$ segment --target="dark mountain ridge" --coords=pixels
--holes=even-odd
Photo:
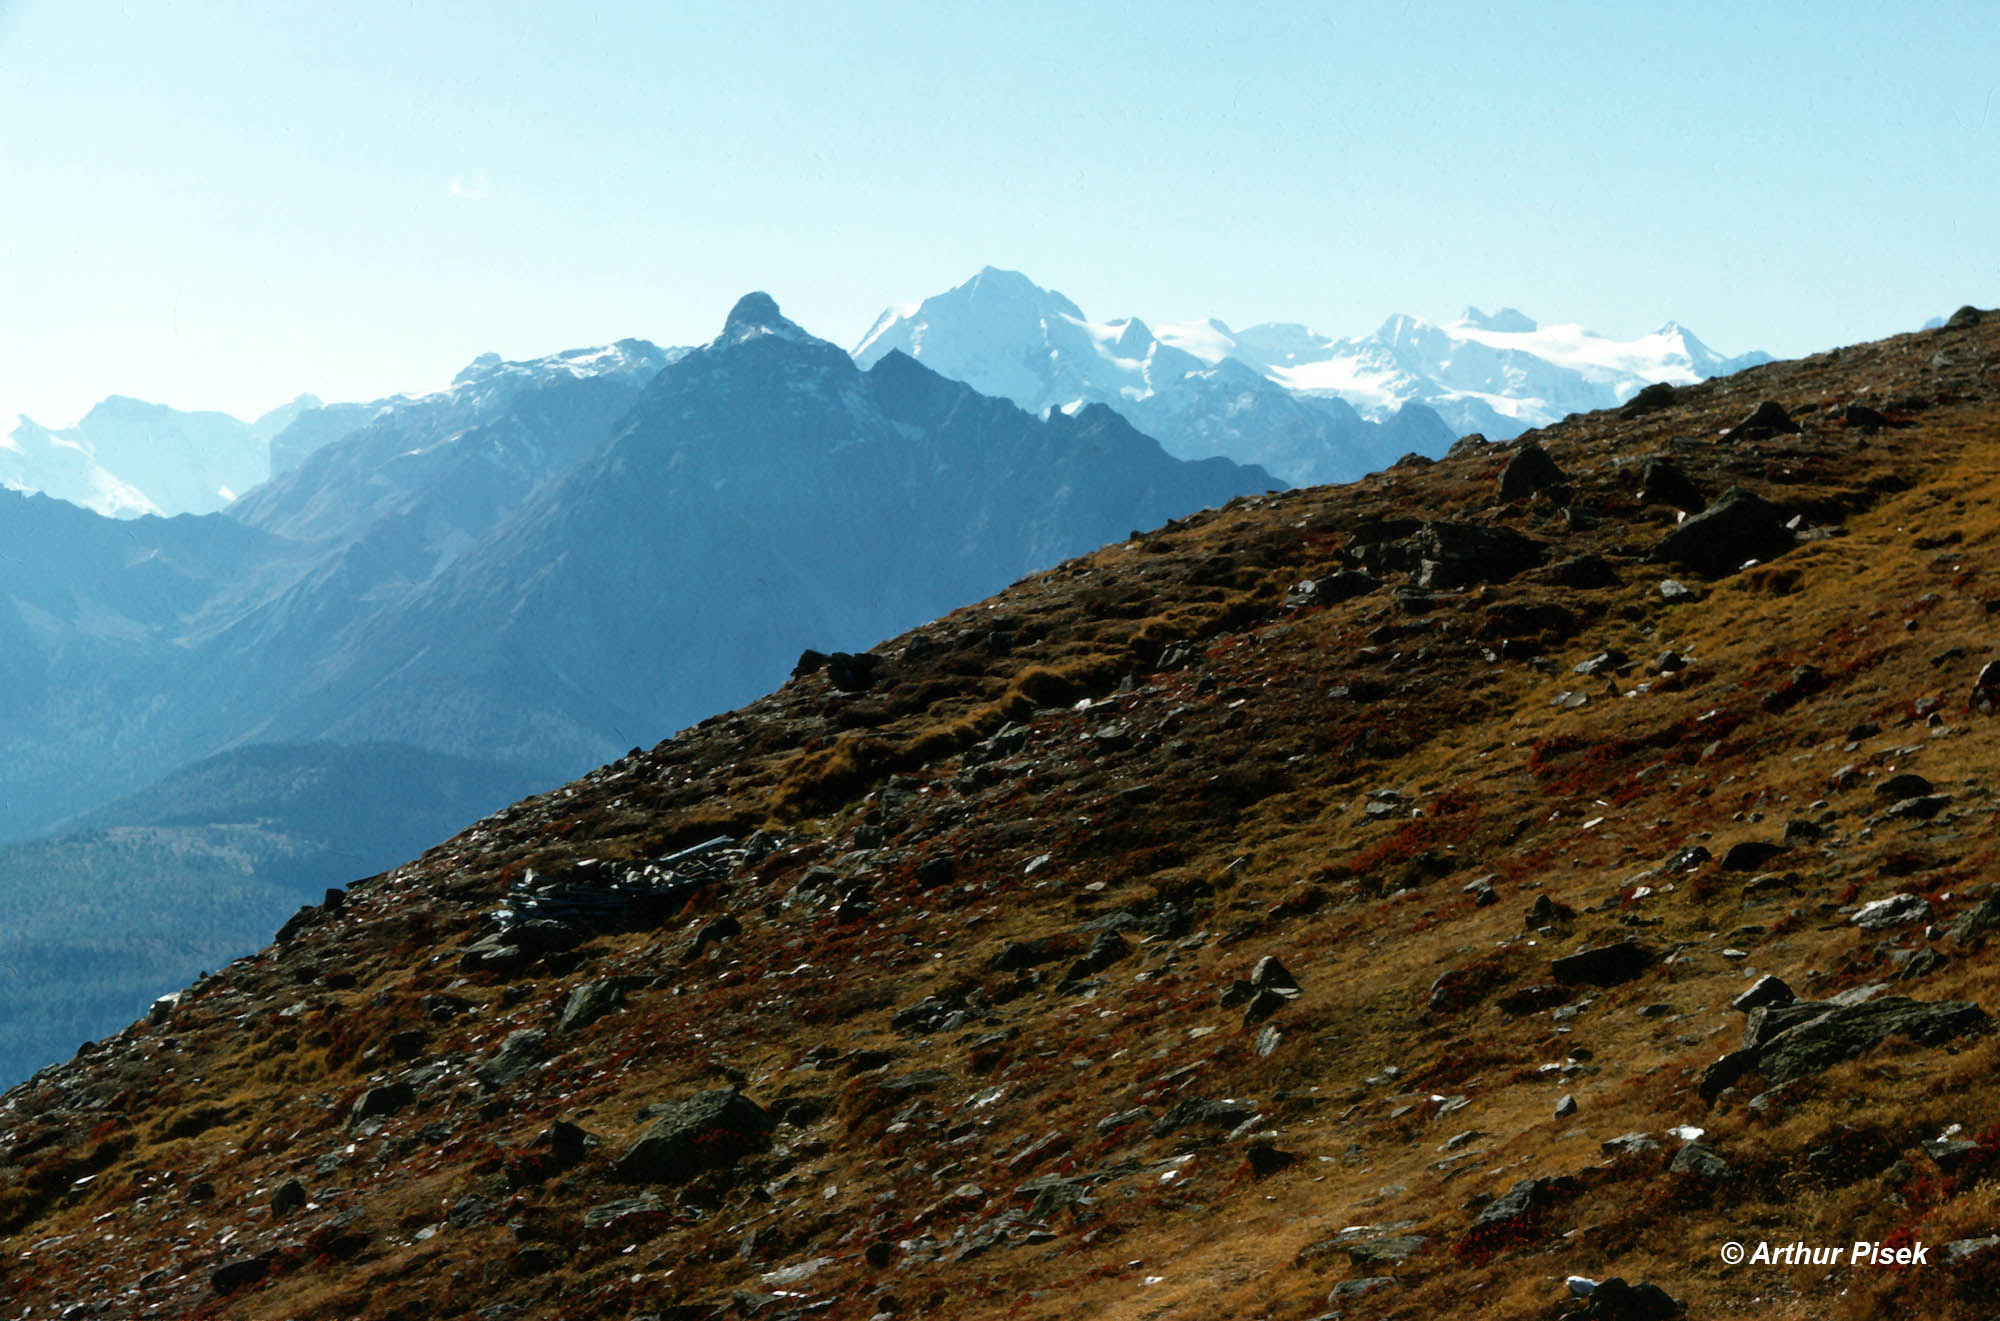
[[[441,395],[382,403],[367,421],[219,516],[115,522],[51,501],[0,493],[0,661],[1,841],[55,828],[119,840],[116,850],[46,841],[16,858],[61,856],[64,886],[124,894],[126,938],[143,931],[206,960],[267,930],[269,915],[327,879],[368,873],[491,808],[741,702],[779,681],[807,647],[853,651],[1073,553],[1273,482],[1258,469],[1178,462],[1107,410],[1040,421],[901,360],[862,374],[840,349],[804,334],[761,295],[743,300],[714,344],[684,355],[632,340],[518,364],[482,358]],[[170,963],[66,956],[71,998],[100,1016],[0,1019],[0,1080],[20,1076],[48,1059],[51,1040],[110,1028],[143,1005]],[[94,898],[30,906],[17,929],[21,947],[95,948]],[[259,744],[303,747],[304,789],[245,822],[241,799],[263,780]],[[236,911],[181,932],[222,873],[257,889]],[[328,766],[352,764],[353,746],[397,744],[365,798]],[[170,831],[138,811],[144,798],[100,806],[162,777],[180,809]],[[393,814],[328,851],[326,826],[356,800]],[[0,866],[0,895],[29,892],[33,865]],[[149,889],[98,865],[156,877]]]

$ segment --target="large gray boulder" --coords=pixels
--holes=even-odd
[[[616,1174],[627,1181],[664,1183],[685,1181],[704,1171],[726,1167],[766,1145],[772,1123],[764,1110],[734,1087],[706,1091],[667,1105],[616,1162]]]
[[[1882,997],[1859,1004],[1842,1006],[1775,1035],[1762,1044],[1758,1067],[1768,1082],[1777,1085],[1857,1057],[1892,1037],[1904,1036],[1921,1045],[1937,1046],[1958,1038],[1990,1031],[1992,1019],[1978,1005],[1967,1002],[1920,1003],[1905,997]]]

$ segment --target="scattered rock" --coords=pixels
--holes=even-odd
[[[1442,521],[1427,524],[1409,541],[1418,561],[1417,586],[1427,590],[1469,585],[1481,582],[1502,582],[1542,563],[1543,553],[1541,544],[1511,529]]]
[[[1253,969],[1250,979],[1252,987],[1298,991],[1299,983],[1281,961],[1274,956],[1266,955],[1260,959]]]
[[[1802,817],[1795,816],[1787,819],[1781,841],[1786,848],[1808,845],[1818,841],[1825,836],[1825,827]]]
[[[1880,931],[1930,920],[1933,914],[1929,903],[1920,896],[1904,892],[1865,904],[1855,912],[1850,920],[1856,925],[1867,931]]]
[[[1943,969],[1948,963],[1946,957],[1933,949],[1925,948],[1910,954],[1897,976],[1899,980],[1913,980],[1928,976]],[[1898,950],[1893,956],[1908,953]]]
[[[1876,431],[1889,427],[1889,420],[1884,414],[1869,406],[1858,402],[1854,402],[1847,405],[1842,412],[1842,422],[1847,428],[1868,431]]]
[[[1233,1128],[1256,1116],[1261,1110],[1257,1101],[1245,1099],[1223,1099],[1215,1100],[1187,1097],[1175,1103],[1153,1123],[1151,1131],[1154,1138],[1165,1137],[1186,1128],[1195,1126]]]
[[[766,1145],[771,1122],[763,1109],[734,1088],[709,1090],[667,1105],[617,1161],[616,1174],[625,1180],[639,1182],[679,1182],[707,1169],[725,1168],[743,1156]]]
[[[1573,673],[1592,677],[1602,674],[1622,672],[1629,664],[1629,658],[1621,651],[1616,648],[1597,653],[1576,664],[1572,669]]]
[[[1743,1048],[1728,1053],[1719,1058],[1705,1069],[1697,1085],[1697,1094],[1704,1102],[1713,1103],[1722,1092],[1730,1088],[1755,1069],[1759,1052],[1753,1048]]]
[[[1679,604],[1699,600],[1699,593],[1677,580],[1669,578],[1661,581],[1658,586],[1659,595],[1666,604]]]
[[[1658,1286],[1650,1283],[1629,1284],[1620,1277],[1612,1277],[1601,1282],[1590,1293],[1583,1308],[1565,1314],[1562,1321],[1676,1321],[1683,1311],[1683,1305]]]
[[[2000,709],[2000,660],[1986,662],[1976,678],[1972,695],[1972,704],[1979,713],[1989,715]]]
[[[1667,382],[1655,382],[1642,388],[1619,408],[1621,418],[1630,419],[1671,406],[1676,400],[1676,391],[1673,385]]]
[[[1547,489],[1564,484],[1567,479],[1561,469],[1539,444],[1529,441],[1517,446],[1501,472],[1498,484],[1498,497],[1503,503],[1525,498]]]
[[[1567,987],[1544,984],[1536,984],[1509,991],[1498,998],[1495,1003],[1503,1012],[1517,1016],[1555,1008],[1569,1003],[1572,993]]]
[[[1373,1276],[1345,1280],[1334,1286],[1328,1296],[1328,1302],[1333,1305],[1344,1304],[1372,1294],[1397,1287],[1397,1282],[1393,1277]]]
[[[1328,576],[1302,581],[1289,589],[1284,604],[1291,609],[1331,605],[1365,595],[1381,586],[1380,580],[1364,570],[1342,569]],[[1161,668],[1174,668],[1163,664]]]
[[[584,1226],[587,1231],[612,1230],[621,1233],[634,1233],[648,1228],[655,1229],[662,1227],[671,1218],[673,1207],[667,1200],[651,1193],[642,1193],[633,1197],[616,1199],[591,1206],[585,1211]]]
[[[1655,562],[1677,564],[1718,578],[1735,572],[1751,560],[1769,560],[1794,547],[1796,538],[1777,509],[1765,500],[1742,487],[1733,487],[1708,509],[1689,518],[1657,544],[1649,556]]]
[[[350,1123],[359,1123],[369,1119],[391,1115],[410,1103],[414,1098],[414,1089],[409,1083],[399,1081],[368,1088],[356,1100],[350,1110]]]
[[[1518,1181],[1505,1193],[1495,1198],[1481,1209],[1467,1231],[1466,1239],[1473,1242],[1492,1236],[1510,1236],[1530,1231],[1541,1210],[1549,1200],[1554,1187],[1548,1179],[1529,1178]]]
[[[1639,497],[1642,504],[1662,504],[1691,513],[1698,513],[1706,507],[1706,501],[1691,479],[1676,465],[1665,459],[1649,459],[1642,469]]]
[[[1835,1007],[1830,1001],[1807,1001],[1794,999],[1761,1006],[1752,1010],[1747,1017],[1741,1044],[1746,1049],[1758,1048],[1779,1034],[1827,1013]]]
[[[1721,438],[1725,442],[1766,438],[1781,434],[1797,434],[1801,429],[1783,405],[1775,401],[1766,400],[1759,403],[1752,412],[1736,424],[1723,432]]]
[[[1770,861],[1786,851],[1782,844],[1765,841],[1740,841],[1729,848],[1722,857],[1719,868],[1726,872],[1754,872],[1760,870]]]
[[[297,1178],[287,1180],[273,1191],[270,1205],[274,1219],[282,1219],[294,1212],[303,1209],[309,1201],[305,1188]]]
[[[1065,979],[1074,982],[1083,980],[1109,968],[1129,957],[1130,947],[1121,935],[1111,930],[1102,930],[1096,934],[1086,954],[1071,965]]]
[[[1097,1122],[1096,1131],[1101,1136],[1107,1136],[1133,1124],[1152,1120],[1152,1112],[1143,1106],[1109,1114]]]
[[[1949,935],[1957,945],[1966,946],[1981,938],[2000,921],[2000,893],[1987,897],[1960,915],[1950,928]]]
[[[602,1017],[616,1007],[622,997],[618,985],[613,981],[600,979],[587,982],[576,987],[569,996],[559,1021],[558,1032],[565,1035],[576,1031]]]
[[[1924,1046],[1937,1046],[1958,1038],[1990,1031],[1991,1019],[1978,1005],[1967,1002],[1922,1003],[1902,997],[1885,996],[1861,1003],[1834,1007],[1826,1013],[1776,1035],[1761,1045],[1757,1066],[1770,1084],[1780,1084],[1860,1055],[1892,1037],[1906,1037]]]
[[[1288,1004],[1299,993],[1295,990],[1287,991],[1268,986],[1256,991],[1246,1006],[1243,1021],[1246,1027],[1263,1021]]]
[[[1690,1175],[1711,1182],[1735,1178],[1735,1172],[1723,1157],[1709,1144],[1699,1141],[1689,1141],[1677,1151],[1668,1168],[1670,1173]]]
[[[1636,978],[1653,964],[1656,957],[1653,951],[1630,939],[1605,945],[1587,948],[1551,960],[1551,974],[1557,981],[1565,984],[1616,985]]]
[[[490,1089],[497,1090],[512,1084],[536,1068],[547,1056],[547,1033],[532,1029],[521,1029],[508,1034],[500,1049],[474,1069],[475,1075]]]
[[[1986,1236],[1950,1241],[1941,1247],[1941,1260],[1947,1263],[1953,1263],[1981,1253],[2000,1245],[2000,1236]]]
[[[741,920],[732,914],[724,914],[709,921],[700,928],[682,958],[684,964],[693,963],[712,945],[734,938],[742,933]]]
[[[1902,799],[1895,802],[1881,814],[1883,819],[1916,820],[1932,820],[1952,801],[1950,795],[1934,794]]]
[[[1900,772],[1877,783],[1872,790],[1875,796],[1892,802],[1933,794],[1936,788],[1926,777],[1912,772]]]
[[[1794,1001],[1797,997],[1788,984],[1775,975],[1768,974],[1761,977],[1731,1002],[1731,1008],[1747,1013],[1762,1007]]]
[[[834,687],[844,692],[853,693],[865,691],[874,684],[881,668],[882,658],[872,653],[853,654],[835,651],[826,657],[825,666],[829,681]]]
[[[1927,1141],[1922,1144],[1926,1154],[1941,1170],[1949,1172],[1982,1148],[1978,1142],[1966,1139],[1941,1138]]]
[[[1428,1240],[1423,1235],[1388,1235],[1381,1237],[1350,1242],[1342,1246],[1352,1264],[1363,1269],[1400,1265],[1420,1251]]]
[[[1659,1139],[1648,1133],[1636,1131],[1602,1141],[1600,1148],[1604,1155],[1615,1157],[1637,1155],[1661,1149],[1662,1144]]]
[[[1245,1159],[1253,1176],[1260,1179],[1295,1165],[1300,1160],[1296,1154],[1280,1150],[1268,1141],[1251,1143],[1245,1150]]]
[[[274,1253],[268,1251],[254,1256],[234,1259],[215,1268],[210,1275],[210,1284],[217,1294],[227,1294],[262,1280],[269,1271],[275,1257]]]
[[[1020,971],[1080,953],[1081,941],[1065,933],[1011,942],[992,959],[990,966],[997,971]]]
[[[1554,1113],[1556,1118],[1566,1118],[1574,1115],[1578,1112],[1579,1107],[1574,1095],[1567,1093],[1560,1097],[1555,1107]]]
[[[1973,305],[1964,305],[1955,311],[1945,322],[1945,329],[1960,329],[1978,325],[1983,321],[1985,313]]]

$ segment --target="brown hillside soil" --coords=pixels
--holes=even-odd
[[[873,685],[847,694],[822,672],[489,820],[293,924],[285,940],[193,986],[177,1004],[12,1091],[0,1105],[0,1293],[7,1315],[252,1318],[1309,1317],[1565,1316],[1569,1274],[1659,1284],[1694,1316],[1984,1316],[2000,1283],[2000,1246],[1946,1260],[1943,1245],[2000,1232],[2000,1044],[1975,1013],[1934,1034],[1907,1027],[1787,1074],[1773,1049],[1704,1101],[1703,1072],[1744,1040],[1733,998],[1769,972],[1812,1001],[1851,991],[2000,1010],[2000,964],[1965,916],[2000,889],[2000,717],[1975,709],[1974,679],[2000,646],[2000,315],[1836,352],[1686,389],[1654,412],[1579,416],[1537,434],[1566,484],[1502,505],[1497,478],[1515,448],[1474,445],[1352,484],[1237,502],[1074,561],[883,645]],[[725,833],[750,842],[659,914],[484,962],[465,955],[527,875],[585,880]],[[1639,497],[1647,459],[1670,459],[1711,502],[1742,485],[1799,523],[1757,566],[1713,574],[1647,561],[1679,515]],[[770,1131],[705,1118],[644,1171],[622,1158],[666,1104],[734,1086],[765,1112]],[[1428,570],[1420,523],[1507,529],[1537,543],[1539,566]],[[1924,1265],[1725,1265],[1724,1244],[1850,1244],[1928,1245]],[[1552,959],[1628,940],[1633,964],[1566,981]],[[1930,906],[1876,931],[1850,921],[1858,906],[1903,893]],[[1270,954],[1292,975],[1295,997],[1231,989]],[[1371,591],[1290,590],[1364,563],[1380,571]],[[599,981],[616,1002],[560,1031],[573,990]],[[1722,437],[1767,399],[1800,429]],[[1907,772],[1928,790],[1877,793]]]

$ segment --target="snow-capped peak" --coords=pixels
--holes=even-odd
[[[1543,324],[1509,305],[1489,314],[1474,306],[1445,324],[1405,314],[1390,315],[1371,335],[1337,341],[1296,323],[1262,323],[1236,332],[1218,318],[1150,325],[1137,317],[1093,323],[1068,299],[1016,272],[987,267],[965,283],[916,305],[886,310],[853,353],[864,366],[898,348],[939,371],[1037,412],[1081,399],[1151,407],[1188,373],[1234,360],[1297,396],[1337,396],[1370,420],[1385,421],[1413,402],[1431,406],[1459,431],[1479,430],[1498,440],[1576,411],[1613,406],[1652,381],[1689,382],[1768,360],[1760,353],[1724,359],[1675,322],[1637,340],[1616,340],[1573,324]]]

